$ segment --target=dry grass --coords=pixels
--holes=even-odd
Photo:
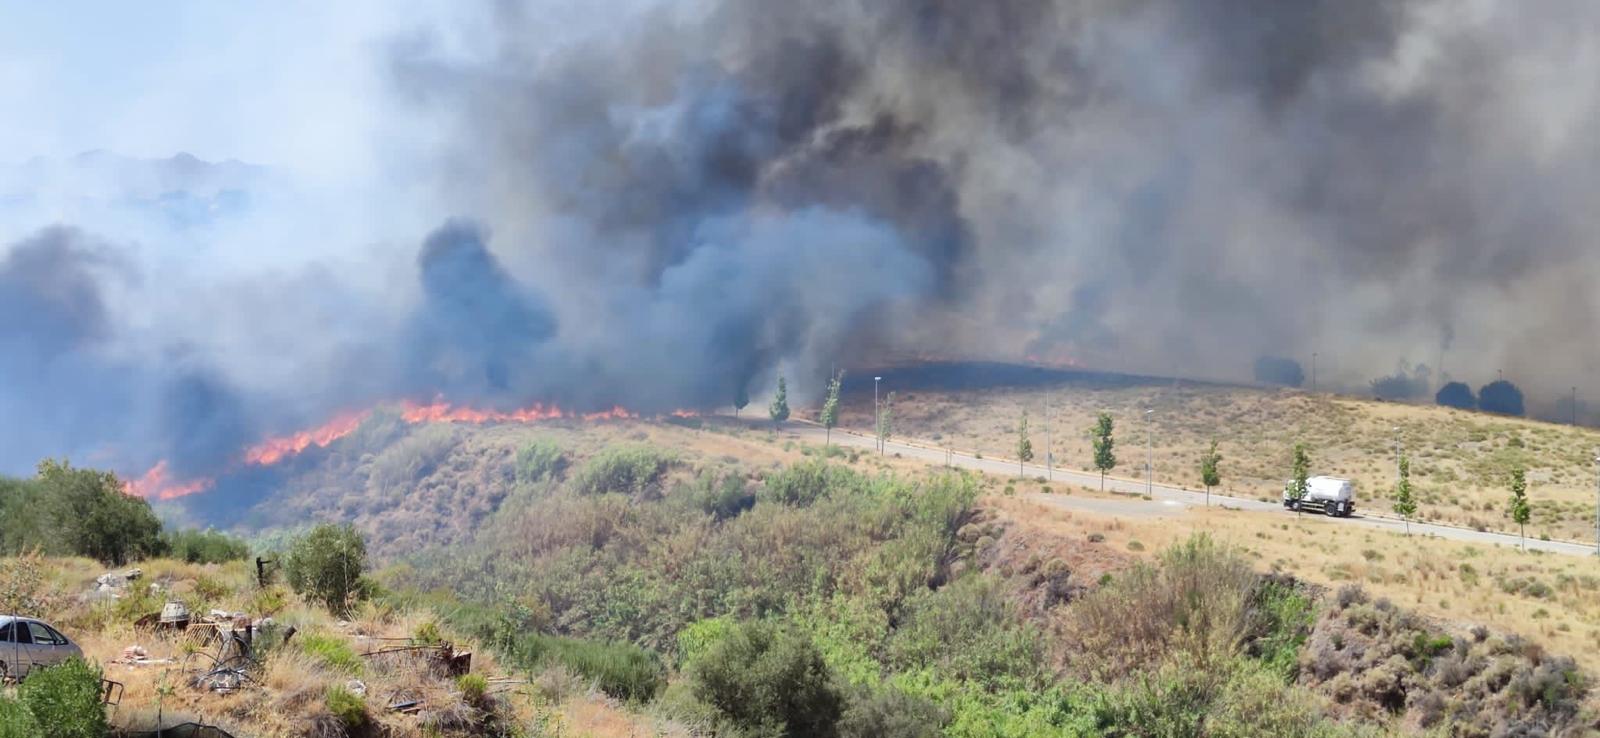
[[[1520,551],[1514,548],[1476,545],[1417,535],[1409,536],[1372,530],[1317,516],[1266,515],[1215,508],[1193,508],[1180,515],[1160,518],[1115,517],[1079,511],[1069,513],[1032,497],[999,497],[988,502],[1017,520],[1027,520],[1038,529],[1073,537],[1104,536],[1101,545],[1127,552],[1130,542],[1139,541],[1146,557],[1199,531],[1246,550],[1261,569],[1291,574],[1307,581],[1332,587],[1355,581],[1374,594],[1463,631],[1476,623],[1529,638],[1553,653],[1570,655],[1592,673],[1600,670],[1600,575],[1591,559]]]
[[[1305,442],[1313,452],[1314,472],[1352,478],[1369,509],[1387,510],[1395,472],[1395,427],[1410,457],[1421,518],[1481,529],[1515,532],[1516,526],[1506,517],[1506,472],[1517,462],[1526,466],[1535,511],[1528,535],[1588,541],[1594,537],[1595,449],[1600,448],[1600,431],[1461,411],[1436,406],[1390,403],[1282,390],[1171,383],[1102,383],[1082,379],[1049,386],[953,391],[914,390],[900,393],[894,411],[895,433],[994,458],[1014,458],[1015,425],[1026,408],[1038,461],[1051,449],[1060,467],[1089,471],[1092,455],[1088,430],[1098,412],[1112,412],[1117,422],[1119,469],[1125,475],[1143,467],[1149,430],[1157,480],[1199,488],[1199,457],[1213,438],[1219,442],[1225,493],[1276,499],[1290,473],[1290,451],[1296,442]],[[871,394],[848,397],[840,419],[844,428],[872,428]],[[1145,409],[1155,410],[1148,430],[1142,418]]]
[[[219,725],[239,735],[286,738],[316,735],[317,721],[329,719],[324,701],[328,688],[358,679],[365,685],[368,712],[381,734],[396,738],[420,738],[428,734],[425,715],[404,715],[383,709],[395,695],[421,700],[435,725],[463,721],[461,730],[440,735],[473,735],[477,712],[463,704],[453,678],[409,663],[386,665],[363,661],[354,673],[333,667],[304,649],[305,635],[316,634],[341,642],[355,655],[381,647],[380,638],[407,638],[433,615],[372,604],[363,605],[348,622],[339,622],[291,594],[275,619],[300,631],[288,645],[265,656],[256,677],[259,687],[221,695],[194,687],[182,665],[196,649],[179,636],[135,632],[130,622],[148,606],[156,608],[166,596],[185,597],[202,590],[215,590],[208,604],[223,610],[246,610],[256,595],[252,570],[242,564],[194,565],[162,559],[139,562],[144,575],[122,600],[91,602],[80,596],[105,569],[83,558],[45,559],[44,576],[53,594],[40,616],[62,627],[83,649],[87,658],[103,666],[107,678],[121,682],[125,688],[113,721],[128,726],[154,726],[158,707],[169,723],[191,719]],[[587,686],[569,687],[553,701],[530,684],[492,688],[496,704],[521,725],[564,726],[562,735],[630,736],[685,734],[607,700]],[[442,635],[474,651],[473,672],[492,676],[506,674],[491,654],[445,631]],[[143,646],[150,659],[172,662],[133,666],[119,661],[124,647]],[[134,592],[146,592],[153,583],[163,588],[162,596],[139,599]]]

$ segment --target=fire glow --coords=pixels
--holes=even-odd
[[[204,491],[213,486],[214,481],[210,479],[199,479],[180,482],[167,479],[167,462],[162,460],[138,478],[124,482],[124,491],[128,494],[141,497],[167,500]]]
[[[316,428],[280,437],[270,438],[246,450],[244,459],[246,463],[259,466],[271,465],[287,457],[297,455],[312,446],[324,447],[352,432],[370,415],[371,410],[355,413],[345,413]]]
[[[400,404],[400,419],[407,424],[438,423],[464,423],[477,425],[493,423],[528,423],[564,419],[580,419],[586,421],[629,419],[639,418],[637,414],[619,406],[604,411],[581,413],[565,411],[554,405],[536,403],[528,407],[509,411],[489,410],[459,406],[438,399],[428,404],[406,401]],[[247,448],[234,468],[243,465],[266,467],[298,455],[313,447],[323,448],[354,432],[374,411],[370,410],[342,413],[320,426],[286,435],[268,438]],[[169,500],[205,491],[215,486],[215,480],[210,478],[179,480],[169,478],[166,460],[162,460],[136,480],[125,482],[124,488],[127,493],[149,499]],[[694,417],[698,412],[674,409],[672,417]]]

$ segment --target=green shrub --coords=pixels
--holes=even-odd
[[[108,730],[108,724],[100,699],[101,671],[78,658],[73,658],[61,664],[29,673],[17,692],[20,700],[42,729],[38,734],[44,738],[104,738]]]
[[[554,442],[547,439],[539,439],[520,450],[516,457],[516,478],[519,483],[529,484],[551,479],[559,479],[565,471],[568,462],[564,450]]]
[[[420,644],[433,646],[442,644],[445,640],[436,621],[428,620],[419,624],[412,635],[412,639]]]
[[[0,507],[0,521],[15,516],[15,526],[27,526],[30,530],[21,530],[5,523],[0,529],[9,534],[20,533],[15,540],[8,535],[3,546],[13,552],[28,550],[30,543],[38,543],[41,550],[52,553],[72,553],[93,558],[112,566],[121,566],[132,560],[160,554],[162,550],[161,524],[146,500],[125,494],[121,480],[111,473],[73,467],[65,461],[46,460],[40,463],[36,478],[28,482],[6,484],[1,490],[11,501]]]
[[[948,712],[929,700],[892,689],[866,692],[856,696],[842,715],[838,731],[841,738],[938,738],[950,718]]]
[[[308,600],[322,605],[335,615],[346,616],[355,602],[366,598],[370,593],[370,586],[363,577],[366,557],[365,541],[352,525],[321,524],[308,533],[293,540],[284,561],[285,575],[291,587]]]
[[[659,491],[659,482],[673,460],[669,454],[648,446],[631,446],[607,449],[588,460],[575,476],[572,482],[574,491],[586,495],[616,493],[639,497],[650,497]]]
[[[416,429],[408,435],[379,453],[371,464],[370,479],[377,489],[387,491],[399,489],[416,482],[430,474],[445,460],[458,444],[459,440],[454,427],[442,424],[430,424]]]
[[[457,686],[462,695],[462,700],[465,704],[476,707],[483,706],[487,689],[487,680],[482,674],[469,674],[460,675],[457,681]]]
[[[822,460],[811,460],[794,464],[767,476],[760,497],[762,501],[795,506],[807,506],[828,495],[833,488],[846,485],[854,486],[861,481],[856,473],[848,469],[831,466]]]
[[[1161,553],[1159,566],[1138,565],[1111,583],[1089,594],[1072,607],[1073,632],[1081,639],[1081,654],[1075,661],[1088,673],[1116,676],[1158,665],[1180,656],[1202,665],[1235,655],[1256,626],[1253,607],[1259,579],[1245,558],[1201,533]]]
[[[657,653],[626,643],[606,643],[533,633],[513,636],[501,648],[520,668],[531,669],[557,664],[565,665],[570,671],[595,682],[602,692],[616,699],[639,702],[649,702],[665,684],[665,670]]]
[[[303,653],[331,669],[351,675],[362,673],[363,665],[361,658],[354,652],[346,641],[336,636],[319,633],[308,633],[296,640]]]
[[[736,626],[735,620],[725,616],[701,620],[690,624],[679,632],[677,638],[679,665],[685,666],[729,635]]]
[[[698,479],[694,489],[694,502],[701,511],[712,515],[719,521],[735,517],[754,506],[755,498],[747,488],[743,476],[735,472],[726,473],[719,479],[712,472],[706,472]]]
[[[1289,584],[1270,581],[1259,586],[1252,596],[1249,629],[1247,636],[1248,653],[1264,662],[1269,672],[1282,676],[1286,682],[1293,680],[1296,675],[1299,653],[1309,634],[1315,619],[1315,608],[1309,597]]]
[[[23,703],[0,694],[0,738],[37,738],[43,733],[32,713]]]
[[[245,559],[250,556],[250,546],[243,540],[215,530],[198,530],[170,531],[163,536],[164,546],[168,556],[190,563],[205,564],[216,564]]]
[[[368,722],[367,706],[363,697],[354,693],[342,685],[334,685],[329,687],[325,693],[324,702],[329,713],[345,728],[360,728]]]
[[[993,578],[967,575],[936,591],[924,590],[908,600],[901,623],[887,641],[887,662],[899,670],[930,669],[950,679],[973,682],[992,689],[1037,687],[1042,683],[1043,643],[1035,629],[1019,620],[1002,585]]]
[[[806,636],[765,622],[742,623],[689,664],[688,675],[695,698],[711,706],[733,724],[756,734],[780,736],[832,736],[843,711],[843,701],[820,652]]]

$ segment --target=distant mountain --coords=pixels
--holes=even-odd
[[[129,225],[184,230],[248,215],[257,199],[286,188],[268,168],[236,161],[208,162],[185,152],[159,159],[136,158],[96,149],[63,159],[36,157],[16,165],[0,165],[0,222],[7,230],[24,231],[47,224],[66,222],[92,227],[102,224],[124,227]]]

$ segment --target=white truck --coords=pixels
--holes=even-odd
[[[1346,479],[1324,476],[1308,477],[1307,491],[1303,498],[1295,500],[1291,494],[1294,484],[1293,479],[1286,483],[1283,498],[1284,508],[1297,511],[1321,512],[1331,517],[1349,517],[1354,511],[1353,491],[1353,483]]]

